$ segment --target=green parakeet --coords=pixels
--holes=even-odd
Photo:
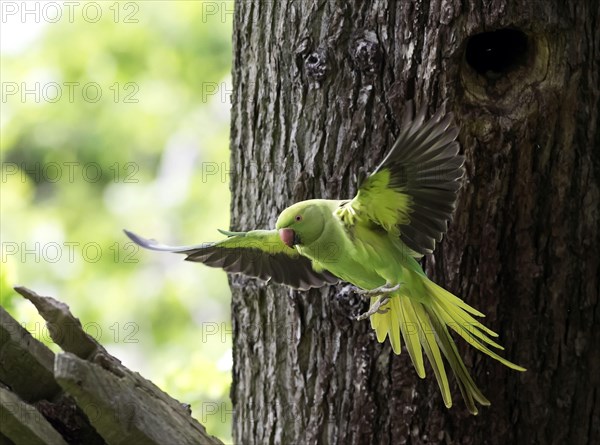
[[[395,353],[400,355],[402,339],[419,377],[425,378],[423,351],[431,364],[446,406],[451,407],[452,401],[443,356],[456,376],[460,390],[470,412],[477,415],[476,401],[483,406],[490,404],[474,382],[460,356],[448,329],[453,330],[471,345],[510,368],[521,371],[525,369],[505,359],[490,348],[504,349],[492,339],[498,335],[474,318],[485,316],[457,297],[428,279],[417,260],[426,254],[430,254],[445,232],[452,215],[463,172],[463,161],[456,139],[459,131],[452,123],[452,115],[439,111],[427,122],[423,108],[414,119],[410,103],[405,113],[399,137],[383,161],[360,187],[356,196],[350,200],[332,200],[316,199],[299,202],[285,209],[278,217],[275,230],[256,230],[245,232],[221,232],[229,237],[221,241],[193,246],[175,247],[165,246],[126,231],[127,235],[140,246],[151,249],[186,254],[186,260],[200,262],[233,273],[239,273],[305,290],[346,281],[371,300],[370,310],[360,318],[369,318],[379,343],[388,338]]]

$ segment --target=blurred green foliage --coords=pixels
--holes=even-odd
[[[43,323],[31,305],[16,295],[11,287],[19,284],[66,302],[87,330],[128,366],[140,372],[182,402],[191,403],[194,416],[214,435],[231,442],[231,404],[228,397],[231,375],[231,343],[228,283],[222,271],[182,261],[182,257],[137,250],[123,234],[123,227],[171,243],[189,244],[221,237],[214,229],[228,227],[229,195],[227,180],[229,114],[228,78],[231,64],[232,2],[171,1],[167,2],[98,2],[103,17],[96,21],[95,10],[84,11],[85,2],[53,24],[51,11],[6,17],[14,22],[11,29],[41,28],[39,36],[19,50],[3,51],[1,63],[2,95],[0,151],[2,156],[1,215],[2,268],[0,276],[1,304],[38,338],[53,346]]]

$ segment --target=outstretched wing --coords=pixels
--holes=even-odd
[[[422,255],[431,253],[446,231],[453,212],[463,170],[464,156],[458,155],[459,146],[456,140],[459,130],[452,123],[453,117],[451,113],[444,115],[440,109],[429,121],[425,122],[425,108],[413,119],[412,103],[408,103],[400,135],[383,161],[361,186],[357,195],[340,210],[339,216],[346,224],[353,224],[356,218],[365,218],[382,227],[389,232],[396,233],[409,248]]]
[[[221,268],[230,273],[239,273],[264,280],[269,280],[301,290],[307,290],[314,287],[321,287],[325,285],[338,283],[340,280],[328,271],[317,272],[312,267],[311,261],[298,253],[296,249],[287,247],[281,240],[276,230],[258,230],[246,232],[222,232],[231,236],[221,241],[191,246],[168,246],[160,244],[154,240],[143,238],[129,231],[124,230],[127,236],[134,242],[142,247],[153,250],[179,253],[187,255],[186,260],[203,263],[208,266]]]

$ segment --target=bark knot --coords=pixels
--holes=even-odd
[[[328,69],[327,51],[323,48],[320,48],[315,51],[311,53],[306,57],[305,62],[305,67],[307,76],[312,79],[319,82],[323,80],[326,76]]]
[[[354,40],[351,50],[351,55],[354,62],[359,70],[364,73],[374,73],[378,70],[382,60],[382,56],[377,36],[374,31],[366,31]]]

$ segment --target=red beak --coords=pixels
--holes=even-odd
[[[295,239],[295,233],[293,229],[288,228],[284,228],[279,230],[279,234],[280,238],[285,245],[291,248],[293,247]]]

